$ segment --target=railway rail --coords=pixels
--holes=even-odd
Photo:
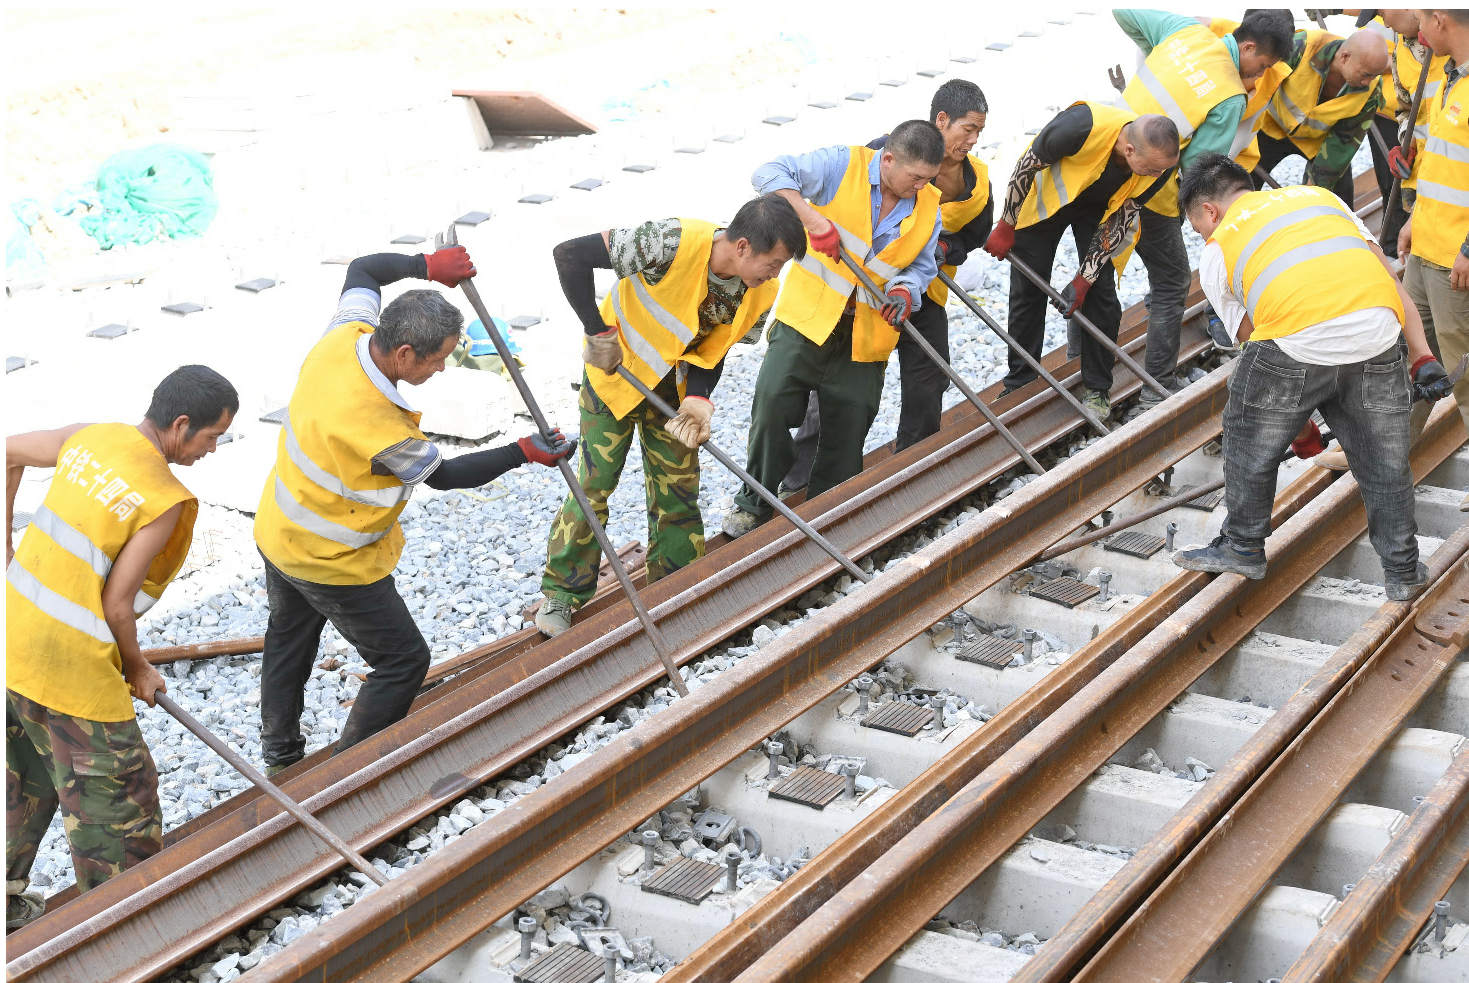
[[[536,795],[528,796],[249,973],[255,979],[407,979],[485,931],[542,888],[585,867],[620,836],[693,786],[714,781],[764,738],[825,707],[849,680],[905,647],[968,600],[987,593],[1071,532],[1182,463],[1218,434],[1227,367],[1036,480],[752,657],[624,737],[613,754],[596,755]],[[310,758],[282,776],[283,787],[359,850],[367,851],[658,678],[662,668],[613,589],[570,633],[546,642],[530,630],[455,661],[460,674],[425,692],[409,719],[344,755]],[[260,795],[246,793],[175,831],[164,853],[9,937],[10,979],[150,979],[264,913],[337,867],[337,859]],[[678,979],[760,978],[790,948],[770,945],[780,932],[819,933],[819,916],[868,866],[895,862],[893,846],[953,805],[956,792],[1016,754],[1061,755],[1041,745],[1063,717],[1084,733],[1098,710],[1083,697],[1122,665],[1137,667],[1139,647],[1172,645],[1177,623],[1212,591],[1239,607],[1261,594],[1188,573],[1156,586],[1147,603],[1132,608],[933,765],[914,774],[880,808],[902,814],[895,827],[853,829],[673,971]],[[863,475],[798,511],[844,552],[862,557],[1006,474],[1019,458],[963,403],[947,414],[943,432],[901,454],[874,452]],[[643,594],[683,663],[838,573],[836,563],[782,521],[730,543]],[[1299,480],[1276,505],[1286,544],[1305,542],[1303,509],[1328,510],[1333,540],[1352,540],[1351,481],[1318,471]],[[1086,426],[1040,382],[993,403],[1002,421],[1036,454]],[[1288,559],[1273,542],[1271,585],[1308,580],[1332,557],[1300,545],[1301,560]],[[1464,438],[1440,412],[1418,464],[1431,472]],[[1008,821],[988,851],[1006,851],[1031,828],[1038,800]],[[1140,353],[1145,324],[1136,308],[1124,319],[1123,347]],[[1208,348],[1193,308],[1181,358],[1195,358]],[[1046,366],[1071,387],[1079,383],[1077,366],[1051,352]],[[876,971],[922,924],[882,954],[865,939],[868,971]],[[1221,657],[1231,646],[1211,638],[1207,650],[1168,677],[1175,682],[1207,655]],[[1117,395],[1123,399],[1139,386],[1119,365]],[[840,939],[828,949],[833,963],[850,959],[852,950]],[[1263,609],[1252,625],[1237,615],[1234,633],[1248,632],[1275,608]],[[779,907],[786,921],[756,922]],[[1193,635],[1219,630],[1205,618]],[[953,881],[934,874],[925,886]]]

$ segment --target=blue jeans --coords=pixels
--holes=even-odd
[[[1223,419],[1224,461],[1228,515],[1221,531],[1240,548],[1260,549],[1271,532],[1270,518],[1280,458],[1313,412],[1318,408],[1347,457],[1365,503],[1370,541],[1380,557],[1387,582],[1415,582],[1418,558],[1413,482],[1409,464],[1411,392],[1409,388],[1405,349],[1399,344],[1370,359],[1340,366],[1313,365],[1292,360],[1274,341],[1247,342],[1229,383],[1230,392]]]

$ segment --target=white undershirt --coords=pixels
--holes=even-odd
[[[1318,365],[1341,365],[1364,361],[1379,355],[1398,342],[1401,327],[1396,313],[1391,308],[1373,307],[1355,311],[1309,326],[1289,335],[1272,339],[1287,356],[1299,362]],[[1200,258],[1199,275],[1201,287],[1232,339],[1237,340],[1241,322],[1246,313],[1244,306],[1230,289],[1228,272],[1219,243],[1211,241],[1206,244]],[[1366,242],[1376,244],[1376,240],[1356,216],[1351,215]]]

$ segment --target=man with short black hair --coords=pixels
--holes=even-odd
[[[357,258],[350,264],[337,311],[324,336],[306,357],[282,427],[275,466],[267,478],[255,522],[255,538],[264,560],[270,615],[265,640],[261,686],[261,741],[268,773],[273,774],[302,758],[306,746],[299,729],[305,689],[328,619],[373,669],[359,692],[335,749],[340,752],[406,716],[430,665],[430,651],[391,577],[405,542],[397,517],[420,482],[439,490],[480,486],[526,462],[550,466],[576,446],[554,430],[551,444],[537,433],[503,446],[446,459],[418,427],[420,418],[397,389],[400,382],[419,386],[441,370],[460,339],[464,316],[440,292],[421,289],[407,291],[380,312],[382,286],[411,276],[453,286],[476,273],[465,248],[456,246],[426,255],[379,254]]]
[[[1113,260],[1131,246],[1145,205],[1170,176],[1178,158],[1178,130],[1167,116],[1143,115],[1097,103],[1080,102],[1061,112],[1039,132],[1017,163],[1008,186],[1001,218],[985,248],[999,260],[1013,254],[1048,279],[1062,235],[1070,228],[1081,260],[1076,276],[1066,288],[1067,309],[1061,312],[1067,318],[1080,311],[1111,339],[1117,338],[1121,316]],[[1047,298],[1040,288],[1021,274],[1011,272],[1009,302],[1009,332],[1037,359],[1043,354]],[[1102,421],[1110,417],[1113,354],[1087,332],[1080,339],[1085,405]],[[1013,392],[1037,378],[1035,371],[1012,351],[1003,392]]]
[[[155,602],[182,567],[190,546],[198,502],[168,466],[189,466],[212,451],[233,420],[240,401],[232,385],[212,369],[195,364],[175,370],[159,384],[141,424],[79,424],[7,438],[6,582],[7,928],[16,928],[40,916],[45,904],[26,890],[33,861],[58,806],[62,808],[78,889],[84,892],[161,850],[161,818],[157,771],[136,720],[133,697],[152,706],[165,681],[139,649],[135,620]],[[30,521],[18,551],[11,547],[15,497],[26,468],[55,468],[45,499]]]
[[[1223,421],[1224,462],[1228,513],[1220,534],[1209,546],[1181,549],[1173,558],[1184,569],[1263,578],[1279,461],[1288,448],[1305,458],[1322,451],[1322,438],[1310,416],[1319,409],[1350,459],[1367,510],[1369,537],[1383,564],[1387,597],[1395,601],[1410,601],[1427,583],[1417,544],[1412,474],[1409,467],[1410,409],[1413,398],[1435,400],[1449,393],[1448,377],[1428,348],[1420,318],[1381,250],[1351,209],[1327,189],[1305,186],[1254,192],[1249,174],[1221,154],[1198,155],[1183,182],[1179,201],[1195,231],[1208,240],[1198,265],[1200,285],[1229,333],[1244,346],[1233,373]]]
[[[586,371],[580,389],[581,442],[580,481],[601,523],[607,521],[607,502],[617,486],[635,430],[640,436],[649,522],[646,580],[651,583],[704,555],[705,534],[698,503],[700,480],[698,447],[710,437],[714,394],[729,348],[762,325],[778,291],[777,277],[788,260],[805,256],[806,234],[792,206],[772,193],[745,202],[725,229],[704,220],[672,218],[593,234],[558,244],[553,253],[564,294],[584,326]],[[552,525],[542,586],[545,599],[536,615],[537,628],[551,637],[569,628],[575,612],[596,590],[601,550],[578,503],[568,495]],[[615,370],[624,367],[679,412],[667,419]],[[599,307],[593,293],[593,269],[612,269],[620,280]]]
[[[803,421],[810,392],[816,392],[823,422],[808,489],[810,498],[861,472],[864,442],[879,407],[886,361],[898,342],[901,325],[922,303],[921,297],[936,273],[935,247],[940,231],[940,190],[931,183],[940,171],[946,148],[943,134],[927,120],[908,120],[894,128],[883,151],[854,146],[832,146],[797,157],[781,156],[755,170],[752,181],[759,194],[776,193],[792,204],[808,235],[809,250],[790,270],[780,292],[752,405],[747,470],[764,487],[775,488],[790,470],[797,452],[790,431]],[[744,535],[772,511],[749,486],[736,494],[736,509],[725,515],[722,529],[731,536]],[[838,257],[844,248],[885,295],[872,298]]]
[[[1146,58],[1124,91],[1124,101],[1134,112],[1168,114],[1178,128],[1181,146],[1178,169],[1185,172],[1194,156],[1207,151],[1231,155],[1247,107],[1246,81],[1258,77],[1288,54],[1294,22],[1289,11],[1265,9],[1248,10],[1238,28],[1220,39],[1193,18],[1160,10],[1114,9],[1114,18]],[[1176,369],[1184,304],[1192,277],[1176,201],[1176,177],[1159,189],[1141,215],[1137,255],[1147,268],[1150,286],[1149,317],[1144,369],[1165,388],[1178,389]],[[1162,398],[1148,386],[1139,395],[1140,406],[1154,405]]]

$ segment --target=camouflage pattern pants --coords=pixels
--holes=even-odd
[[[619,421],[602,402],[583,375],[580,393],[579,479],[600,521],[605,525],[608,513],[607,503],[620,479],[635,428],[641,441],[649,528],[649,546],[646,563],[649,584],[704,555],[704,527],[698,505],[699,483],[698,453],[677,442],[664,428],[668,420],[643,401]],[[569,494],[553,522],[549,539],[547,565],[542,581],[542,593],[578,608],[594,595],[602,551],[576,502]],[[679,401],[674,373],[670,372],[654,391],[674,407]]]
[[[157,853],[163,844],[157,770],[136,720],[103,723],[58,713],[7,689],[7,879],[11,884],[27,881],[36,853],[60,804],[79,890],[84,892]]]

